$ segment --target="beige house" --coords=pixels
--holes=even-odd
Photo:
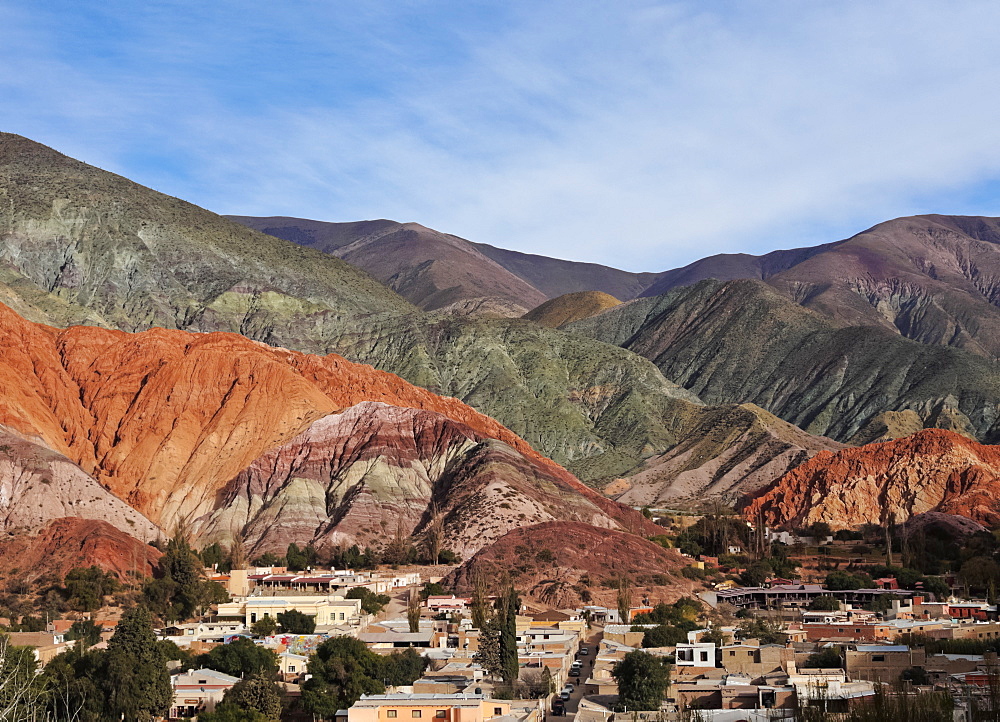
[[[75,642],[65,642],[63,633],[45,632],[7,632],[8,643],[13,646],[23,646],[32,648],[36,660],[42,665],[46,664],[59,654],[72,648]]]
[[[361,611],[361,601],[357,599],[347,599],[337,596],[326,596],[308,595],[298,596],[285,595],[270,597],[251,597],[241,600],[219,605],[218,616],[223,617],[242,616],[247,627],[265,617],[276,618],[279,613],[296,610],[315,618],[317,627],[331,626],[346,627],[359,627],[366,615]]]
[[[507,716],[511,713],[511,702],[487,699],[480,695],[452,694],[387,694],[383,695],[365,695],[348,710],[348,722],[411,722],[416,719],[425,722],[483,722]]]
[[[794,662],[794,650],[791,646],[779,645],[761,645],[754,640],[749,640],[739,644],[729,645],[721,647],[721,665],[729,674],[744,674],[754,679],[777,672],[787,671],[789,662]]]

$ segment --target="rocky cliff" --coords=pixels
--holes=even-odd
[[[863,524],[903,523],[916,515],[932,512],[962,516],[990,527],[1000,523],[1000,447],[982,445],[952,432],[934,429],[921,431],[906,438],[832,452],[822,452],[753,496],[744,508],[745,517],[779,527],[801,527],[817,521],[828,522],[834,529],[858,527]]]

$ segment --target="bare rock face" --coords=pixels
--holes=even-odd
[[[150,541],[161,535],[159,529],[140,513],[102,487],[99,483],[67,458],[0,426],[0,531],[31,534],[39,532],[53,519],[67,517],[105,521],[143,541]]]
[[[582,594],[595,603],[614,605],[615,590],[605,582],[624,576],[632,581],[636,603],[640,594],[648,594],[654,601],[672,601],[691,592],[692,583],[680,577],[667,576],[688,565],[680,553],[631,534],[571,521],[552,521],[512,530],[463,564],[447,579],[460,591],[471,591],[477,577],[483,579],[492,591],[498,591],[505,579],[511,579],[519,590],[538,601],[558,607],[576,607],[584,601]]]
[[[472,553],[515,527],[547,520],[573,518],[616,529],[630,524],[645,529],[646,521],[633,511],[608,502],[563,471],[439,413],[366,401],[342,412],[322,418],[287,443],[263,454],[224,486],[217,509],[197,520],[196,527],[203,537],[225,541],[234,534],[240,534],[255,552],[283,550],[290,541],[310,541],[318,547],[355,544],[379,547],[392,537],[425,533],[430,524],[441,524],[445,547],[464,554]]]
[[[46,575],[61,580],[69,570],[75,567],[96,565],[123,578],[133,573],[145,576],[152,574],[162,554],[157,549],[102,521],[72,517],[53,520],[35,535],[18,535],[0,541],[0,577],[7,576],[9,581],[14,577],[31,585]]]
[[[821,520],[837,529],[872,524],[903,523],[915,515],[933,512],[962,516],[989,527],[1000,523],[1000,447],[983,445],[950,431],[928,429],[901,439],[833,452],[821,452],[756,495],[744,508],[747,519],[759,519],[771,526],[802,526]]]

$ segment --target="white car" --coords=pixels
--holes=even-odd
[[[564,691],[571,693],[574,691],[574,685],[570,684],[566,684],[564,688]]]

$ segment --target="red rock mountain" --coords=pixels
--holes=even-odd
[[[0,541],[0,578],[9,583],[16,580],[30,585],[40,581],[50,574],[56,583],[61,582],[67,572],[75,567],[96,565],[115,574],[123,579],[134,572],[143,575],[152,574],[162,554],[155,548],[104,522],[73,517],[54,519],[36,534],[10,537]]]
[[[932,512],[963,516],[987,526],[1000,524],[1000,447],[984,445],[950,431],[928,429],[904,438],[831,452],[824,450],[755,495],[744,508],[744,515],[751,520],[761,519],[772,527],[800,527],[819,521],[828,522],[834,529],[858,527],[863,524],[903,523],[915,515]]]
[[[4,445],[13,486],[5,528],[35,531],[56,515],[104,518],[133,535],[148,538],[185,520],[203,540],[246,536],[254,549],[282,549],[290,541],[385,543],[400,525],[405,535],[430,522],[428,507],[435,496],[452,544],[470,552],[518,524],[564,516],[612,527],[645,522],[635,512],[603,498],[492,419],[451,398],[440,397],[391,375],[332,355],[321,357],[275,348],[228,333],[199,334],[159,329],[134,334],[91,327],[57,329],[27,321],[0,305],[0,377],[6,392],[0,396],[0,425],[5,428]],[[484,515],[479,525],[457,522],[475,501]],[[31,489],[45,501],[35,509],[25,502]]]
[[[657,601],[672,601],[691,592],[694,585],[675,573],[689,564],[681,554],[634,535],[575,522],[554,521],[514,529],[467,561],[448,578],[459,591],[471,591],[478,575],[495,592],[508,579],[512,580],[520,591],[541,602],[560,607],[574,607],[589,600],[615,606],[615,581],[626,576],[632,583],[636,603],[644,592]]]

